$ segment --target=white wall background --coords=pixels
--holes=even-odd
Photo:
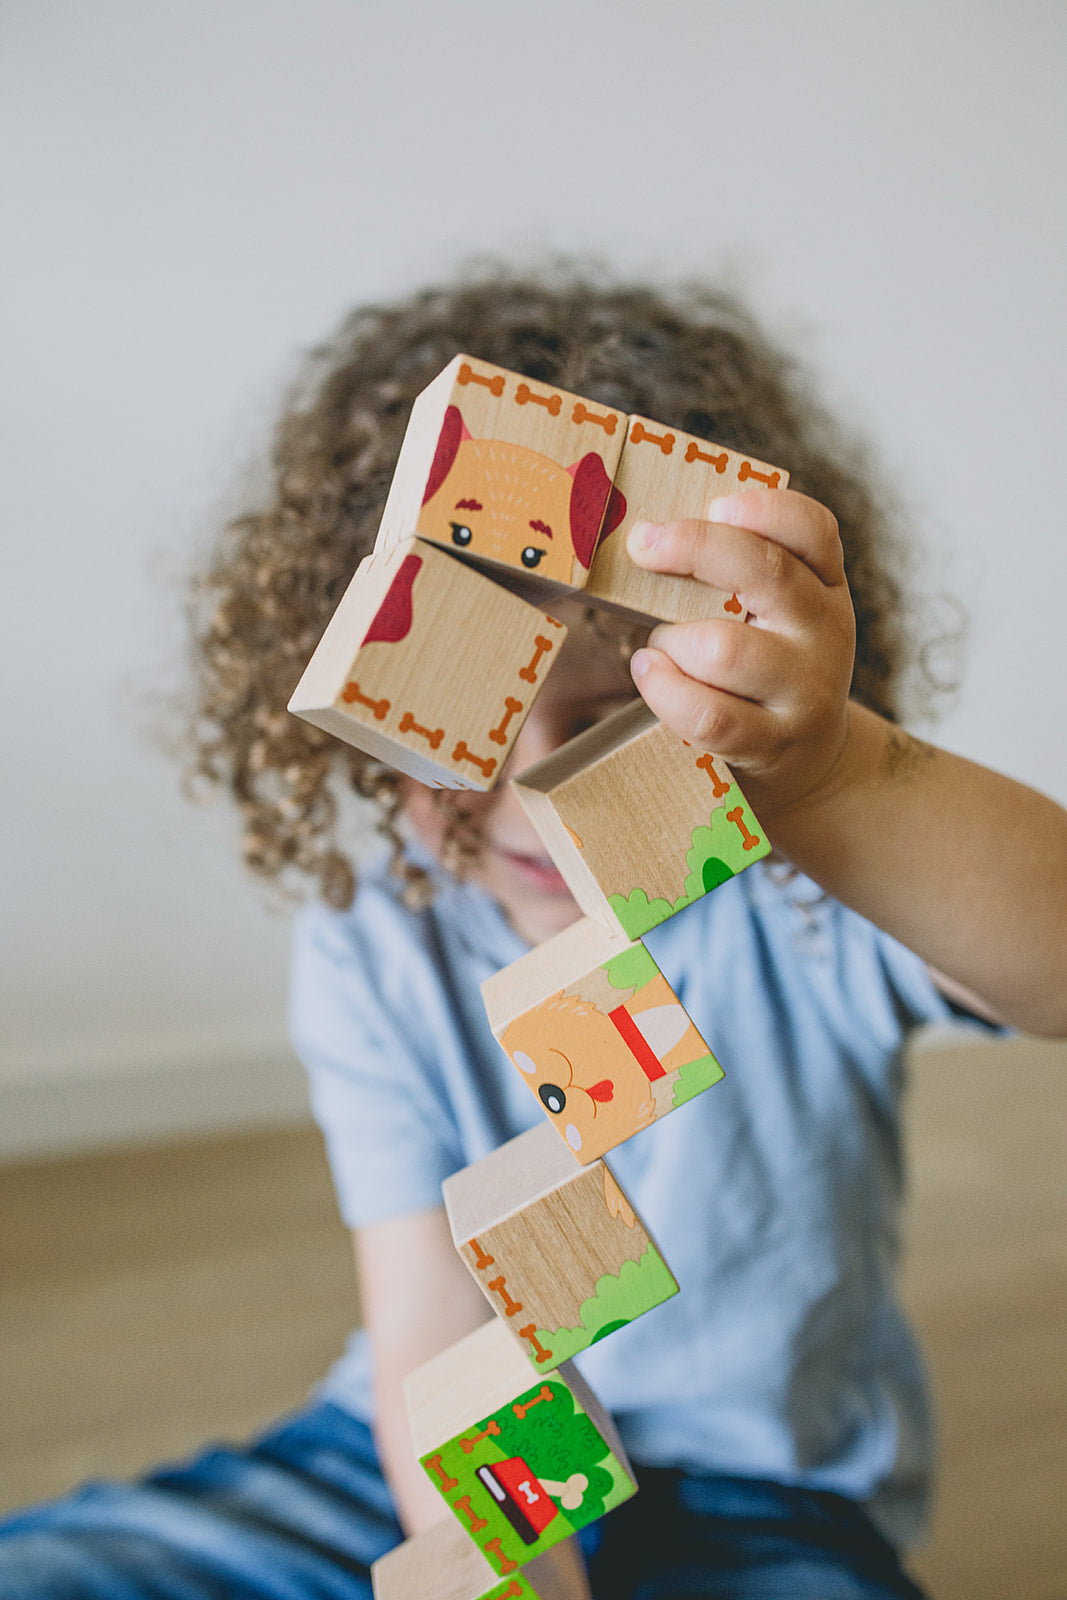
[[[931,550],[931,576],[963,597],[973,621],[964,692],[940,731],[943,741],[1067,799],[1064,516],[1056,498],[1065,414],[1064,9],[1059,3],[789,0],[742,6],[711,0],[540,0],[535,7],[465,0],[225,0],[9,0],[0,12],[3,258],[4,712],[0,1150],[21,1150],[288,1113],[301,1099],[282,1030],[286,931],[236,865],[230,817],[192,811],[178,798],[175,773],[139,732],[145,691],[174,680],[180,648],[178,579],[267,430],[282,379],[349,305],[444,276],[471,253],[593,252],[620,269],[670,277],[702,271],[740,276],[773,326],[802,339],[828,390],[873,435]]]

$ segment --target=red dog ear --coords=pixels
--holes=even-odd
[[[582,567],[589,569],[612,486],[601,459],[595,452],[590,452],[567,470],[573,480],[570,502],[570,523],[572,543],[575,555]]]
[[[610,495],[600,539],[600,543],[619,526],[626,516],[627,510],[627,502],[625,496],[612,484]]]
[[[363,640],[364,645],[374,642],[398,642],[407,637],[413,622],[413,584],[423,564],[422,558],[409,553],[403,560]]]
[[[453,463],[460,444],[472,436],[464,423],[458,407],[449,404],[446,411],[422,501],[423,506],[436,493],[446,478]]]

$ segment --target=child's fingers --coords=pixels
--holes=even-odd
[[[845,582],[844,560],[836,519],[828,509],[809,497],[790,490],[757,490],[713,500],[706,521],[693,519],[657,524],[639,522],[630,530],[626,546],[634,561],[653,570],[677,572],[720,587],[726,587],[712,572],[716,544],[728,548],[726,529],[745,530],[778,549],[787,551],[825,585],[832,586]],[[742,549],[741,541],[731,540],[733,549]]]
[[[648,648],[668,657],[681,672],[701,684],[767,705],[781,701],[783,688],[789,684],[796,670],[795,652],[775,632],[751,627],[743,627],[726,618],[658,626],[648,640]]]
[[[736,595],[744,611],[753,613],[761,624],[789,629],[802,624],[820,611],[831,591],[797,556],[776,542],[743,528],[686,520],[655,525],[635,525],[628,541],[628,549],[633,549],[644,529],[649,542],[641,546],[643,564],[656,570],[690,576],[728,595]]]
[[[636,653],[631,664],[634,678],[642,697],[660,720],[683,738],[698,746],[715,751],[728,761],[755,748],[775,748],[778,742],[774,713],[757,703],[725,690],[695,681],[685,673],[663,651],[647,647]]]

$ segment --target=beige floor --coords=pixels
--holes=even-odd
[[[356,1312],[347,1239],[336,1219],[320,1145],[312,1130],[297,1130],[0,1170],[0,1507],[55,1493],[84,1475],[127,1472],[186,1451],[207,1439],[241,1434],[298,1402],[341,1345]],[[1023,1045],[930,1055],[917,1063],[911,1122],[915,1170],[907,1293],[926,1338],[945,1416],[944,1489],[933,1543],[918,1565],[938,1600],[1060,1600],[1067,1592],[1064,1431],[1067,1389],[1063,1312],[1062,1132],[1067,1119],[1064,1051]]]

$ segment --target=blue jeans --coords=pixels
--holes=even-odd
[[[0,1600],[370,1600],[369,1565],[402,1537],[366,1426],[332,1404],[316,1403],[269,1431],[246,1449],[213,1448],[183,1467],[161,1469],[135,1485],[91,1483],[63,1500],[25,1511],[0,1524]],[[745,1600],[923,1600],[861,1508],[841,1497],[746,1479],[643,1469],[640,1496],[585,1532],[595,1600],[679,1600],[706,1595]]]

